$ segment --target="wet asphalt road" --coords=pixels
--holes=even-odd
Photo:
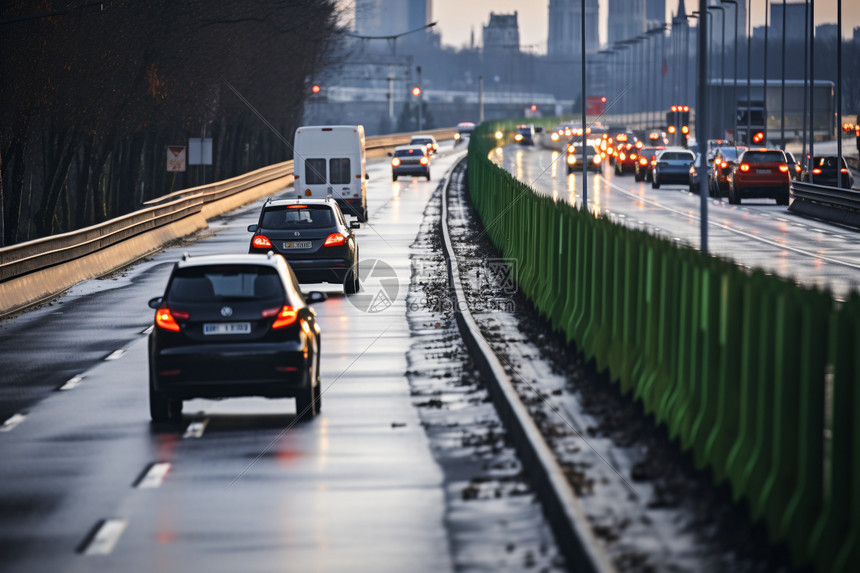
[[[358,231],[363,274],[377,258],[395,270],[399,285],[391,305],[381,312],[367,313],[368,298],[349,301],[336,286],[322,285],[330,300],[315,306],[322,333],[323,411],[314,422],[294,425],[295,401],[250,398],[220,401],[188,400],[182,424],[155,428],[149,423],[145,332],[153,318],[145,301],[161,294],[172,263],[185,251],[193,255],[248,251],[247,225],[256,221],[261,202],[213,221],[199,240],[157,254],[110,278],[82,283],[54,303],[0,323],[0,401],[6,410],[1,420],[11,419],[0,433],[0,571],[345,571],[444,571],[453,568],[444,523],[445,502],[441,471],[433,458],[408,389],[406,355],[411,345],[405,300],[410,274],[409,248],[419,227],[424,206],[438,182],[404,178],[393,184],[387,160],[369,160],[371,224]],[[455,157],[447,152],[433,161],[433,177],[440,178]],[[365,282],[364,295],[380,293],[380,283],[372,274]]]
[[[731,205],[724,199],[710,199],[708,209],[710,253],[752,268],[759,268],[809,286],[829,287],[837,298],[843,298],[860,284],[860,251],[857,247],[858,231],[796,215],[769,199],[746,200],[740,205]],[[616,222],[648,231],[697,248],[700,244],[700,196],[689,193],[687,185],[663,185],[654,190],[648,182],[635,182],[632,174],[616,175],[607,160],[602,175],[588,172],[588,203],[592,212],[605,214]],[[509,145],[491,154],[491,158],[540,193],[581,205],[581,171],[568,176],[564,158],[558,152],[536,147]]]

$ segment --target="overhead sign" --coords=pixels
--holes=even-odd
[[[189,138],[188,143],[188,165],[212,165],[212,138]]]
[[[167,146],[167,172],[182,172],[186,171],[186,146]]]

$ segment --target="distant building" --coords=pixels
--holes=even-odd
[[[819,42],[831,42],[835,45],[837,41],[838,33],[838,29],[837,24],[829,23],[825,24],[822,24],[815,27],[815,33],[816,45]]]
[[[355,0],[355,28],[357,35],[376,36],[394,35],[417,29],[427,25],[432,21],[432,0]],[[429,31],[425,30],[405,37],[405,41],[420,41],[429,37]]]
[[[499,14],[491,13],[489,24],[483,27],[483,47],[486,52],[519,52],[519,32],[517,16],[516,10],[513,14]]]
[[[646,0],[609,0],[608,8],[610,16],[608,24],[608,41],[610,45],[635,38],[646,31]]]
[[[802,42],[804,38],[804,27],[806,6],[805,2],[794,2],[786,4],[785,12],[787,17],[785,22],[786,30],[786,41],[798,41]],[[771,29],[769,33],[769,37],[781,39],[782,35],[783,17],[783,7],[782,2],[771,2]]]
[[[580,57],[582,41],[581,33],[582,27],[581,0],[549,0],[548,55],[552,57],[565,58]],[[598,18],[599,10],[598,0],[586,0],[585,16],[586,32],[586,53],[594,53],[598,51],[599,45],[599,22]]]
[[[646,0],[646,12],[645,16],[647,21],[647,27],[651,28],[665,23],[666,0]]]

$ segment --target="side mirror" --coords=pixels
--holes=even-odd
[[[542,133],[544,130],[542,126],[536,126],[535,129],[535,133]]]
[[[356,221],[351,221],[349,227],[351,230],[360,229],[360,222]]]
[[[368,173],[365,173],[365,180],[369,180],[370,178]]]
[[[162,305],[163,299],[162,297],[155,297],[157,298],[153,298],[148,301],[148,306],[153,309],[158,309]]]
[[[388,154],[386,154],[390,157],[393,157],[393,152],[388,152]]]
[[[313,304],[317,303],[322,302],[328,299],[328,295],[326,293],[318,291],[312,291],[307,293],[305,298],[308,304]]]
[[[250,232],[256,232],[257,228],[258,230],[258,225],[254,224],[247,226],[247,231]]]

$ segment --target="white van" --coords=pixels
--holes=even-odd
[[[294,141],[294,186],[297,197],[324,198],[330,195],[334,198],[345,215],[351,215],[365,222],[368,216],[366,199],[367,179],[364,129],[362,125],[342,125],[340,126],[301,126],[296,131]]]

